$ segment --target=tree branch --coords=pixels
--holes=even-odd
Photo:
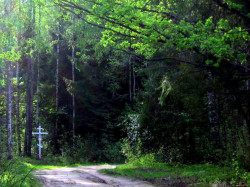
[[[250,18],[246,15],[244,14],[240,11],[234,8],[230,7],[225,3],[221,0],[213,0],[213,2],[214,2],[219,6],[231,12],[232,13],[237,15],[244,19],[247,23],[250,23]]]

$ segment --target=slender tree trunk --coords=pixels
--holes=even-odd
[[[57,31],[58,34],[57,39],[57,44],[56,61],[56,120],[54,132],[55,133],[54,136],[55,147],[55,151],[57,154],[59,150],[58,139],[58,121],[59,117],[58,113],[59,103],[59,61],[60,47],[60,43],[59,45],[60,39],[60,24],[58,24]]]
[[[30,79],[30,63],[28,63],[27,70],[27,75],[26,90],[26,118],[25,131],[25,135],[24,150],[25,155],[28,156],[28,141],[29,137],[28,139],[29,125],[28,125],[30,122],[30,116],[29,111],[30,113],[29,105],[30,107],[29,102],[30,98],[29,95]]]
[[[129,55],[129,60],[128,64],[129,72],[129,99],[131,103],[132,101],[132,68],[131,59],[131,55]]]
[[[27,103],[26,108],[26,121],[25,140],[25,152],[26,156],[31,156],[32,135],[33,119],[33,94],[34,74],[34,60],[32,56],[28,57],[28,66],[27,85],[27,90],[26,99]],[[28,26],[28,34],[30,38],[33,38],[34,37],[34,33],[35,15],[35,9],[36,9],[35,5],[33,1],[30,1],[30,6],[29,15],[31,19],[31,21]]]
[[[248,99],[248,105],[247,112],[248,110],[247,114],[249,114],[245,117],[248,118],[244,121],[246,121],[246,123],[248,130],[248,142],[250,146],[250,106],[249,108],[250,103],[250,99]],[[246,83],[246,89],[249,97],[250,95],[250,80],[247,80]],[[250,73],[250,71],[247,72]]]
[[[32,134],[33,118],[33,90],[34,74],[34,61],[31,57],[30,63],[31,61],[31,72],[30,70],[31,74],[30,87],[29,93],[30,91],[30,101],[29,103],[30,107],[29,105],[30,113],[29,111],[30,115],[29,131],[29,137],[28,152],[28,156],[31,156],[31,150]]]
[[[72,27],[72,47],[71,45],[72,53],[71,57],[72,59],[72,82],[74,88],[75,80],[75,55],[74,38],[74,27]],[[75,106],[75,98],[74,89],[72,92],[72,130],[73,142],[75,139],[75,111],[76,113]],[[72,20],[72,26],[74,26],[74,16],[73,14],[71,18]]]
[[[6,61],[6,72],[7,76],[6,81],[6,118],[7,126],[6,124],[7,132],[7,159],[12,159],[12,135],[13,137],[12,130],[12,80],[13,74],[12,69],[12,65],[10,61]],[[7,20],[8,20],[11,9],[12,1],[5,0],[4,3],[4,15]],[[9,38],[7,39],[10,39],[10,32],[6,25],[4,25],[3,31],[7,33]],[[5,46],[5,50],[7,51],[8,46]]]
[[[2,115],[0,115],[0,161],[2,158],[2,145],[1,147],[2,143]]]
[[[17,84],[17,88],[16,105],[16,118],[17,138],[17,144],[18,154],[20,157],[22,153],[21,140],[21,129],[20,112],[20,88],[19,71],[19,62],[17,62],[16,65],[16,72]],[[21,35],[22,31],[21,30],[18,34],[18,46],[21,46]],[[21,6],[19,6],[18,13],[18,17],[20,20],[21,10]],[[22,1],[19,1],[19,5],[21,2]]]
[[[40,92],[39,88],[40,84],[40,51],[38,52],[37,63],[37,79],[36,92],[37,96],[36,111],[36,126],[38,129],[39,125],[39,108],[40,96]],[[39,26],[39,39],[40,37],[40,28],[41,18],[40,5],[39,8],[39,22],[38,20]],[[38,50],[40,50],[39,48]]]
[[[29,61],[28,69],[27,86],[26,103],[27,101],[26,110],[26,123],[25,140],[25,152],[26,156],[31,156],[31,149],[32,135],[33,117],[33,88],[34,70],[34,62],[32,58],[31,58],[27,61]]]
[[[40,124],[39,123],[39,112],[40,96],[40,48],[38,49],[37,60],[37,72],[36,79],[37,77],[36,88],[36,94],[37,98],[36,109],[36,128],[38,128]],[[38,28],[38,37],[40,40],[40,32],[41,16],[41,7],[39,4],[39,10],[38,25],[39,25]],[[39,159],[37,155],[39,155],[39,150],[37,146],[36,145],[35,152],[36,158]],[[38,139],[36,138],[37,145],[39,143]],[[35,24],[35,19],[34,22]]]
[[[133,67],[132,71],[133,75],[133,99],[135,102],[136,98],[136,77],[135,72],[134,68],[135,70],[134,65],[134,61],[133,63]]]
[[[17,141],[18,152],[19,156],[20,156],[22,152],[21,147],[21,138],[20,123],[20,93],[19,91],[20,87],[19,89],[20,84],[19,77],[19,64],[17,61],[16,66],[16,71],[17,85],[17,89],[16,104],[16,116],[17,120],[16,118],[17,126],[17,139],[18,143]]]
[[[72,114],[72,125],[73,141],[75,138],[75,97],[74,92],[73,90],[72,97],[72,105],[73,109]],[[74,47],[72,44],[72,82],[74,87],[75,79],[75,56],[74,52],[75,53]]]
[[[208,105],[208,114],[210,125],[211,142],[212,141],[213,148],[218,149],[220,148],[220,141],[219,134],[218,119],[216,111],[215,97],[215,93],[213,89],[211,88],[210,87],[207,93]],[[212,81],[212,75],[210,71],[208,71],[208,80],[211,81]]]
[[[12,66],[10,61],[7,61],[6,64],[7,73],[6,88],[7,86],[6,95],[7,93],[6,98],[7,112],[7,116],[6,114],[7,117],[7,159],[12,159],[12,125],[12,76],[13,78],[12,70]]]

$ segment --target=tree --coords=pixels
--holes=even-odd
[[[11,61],[6,59],[6,72],[7,76],[6,83],[6,105],[7,115],[6,113],[7,121],[7,138],[8,136],[7,143],[7,158],[10,159],[12,158],[12,140],[13,136],[12,131],[12,80],[13,74],[12,69],[12,65]],[[6,17],[9,17],[10,15],[12,3],[8,1],[4,1],[4,13]],[[6,27],[4,31],[8,33],[7,37],[10,37],[10,32],[7,27],[8,27],[6,24],[5,28]],[[6,50],[8,49],[8,46],[5,46]],[[10,40],[10,38],[7,38],[7,40]],[[6,44],[10,44],[9,42]]]
[[[142,0],[136,1],[78,1],[62,0],[57,3],[64,9],[74,14],[80,19],[89,24],[104,29],[101,42],[105,46],[131,54],[135,55],[136,57],[146,61],[169,60],[176,63],[186,63],[209,70],[213,74],[224,78],[225,74],[219,74],[220,70],[232,69],[234,78],[239,75],[241,80],[248,80],[249,74],[249,70],[247,61],[248,57],[247,50],[249,35],[246,26],[250,20],[239,11],[243,9],[241,5],[228,1],[212,1],[211,5],[218,9],[218,6],[222,7],[229,11],[242,22],[246,22],[246,24],[236,24],[228,20],[226,16],[214,18],[207,13],[205,18],[192,20],[191,16],[181,20],[178,14],[180,11],[179,6],[183,5],[178,1],[156,1],[146,3]],[[218,129],[214,113],[212,106],[213,105],[211,91],[208,95],[209,102],[208,110],[211,127],[211,133],[214,146],[218,140],[216,129]],[[156,53],[163,53],[171,50],[176,52],[172,54],[180,53],[177,58],[171,55],[164,55],[159,59],[153,58]],[[183,51],[188,51],[194,55],[190,61],[181,58]],[[250,130],[250,125],[248,117],[244,117]],[[193,1],[188,1],[189,5],[195,4]],[[129,43],[132,39],[132,44]],[[132,48],[132,53],[129,48]]]
[[[34,62],[33,51],[34,47],[31,41],[32,41],[34,37],[34,33],[35,15],[36,9],[35,5],[33,1],[29,1],[29,10],[28,14],[30,18],[30,20],[28,20],[28,23],[26,33],[26,40],[30,42],[29,43],[27,42],[28,53],[25,59],[28,65],[27,70],[27,79],[26,106],[26,119],[25,140],[25,144],[24,151],[26,156],[31,156],[32,133],[33,121],[33,100],[34,92],[33,88],[34,84]]]

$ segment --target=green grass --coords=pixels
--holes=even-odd
[[[239,174],[235,174],[235,172],[232,168],[228,167],[222,167],[210,164],[181,165],[177,166],[172,166],[165,163],[158,163],[152,164],[149,168],[146,164],[145,166],[141,165],[127,164],[118,167],[114,169],[104,169],[100,172],[113,175],[118,175],[149,180],[150,181],[154,181],[157,179],[165,179],[169,180],[168,183],[177,179],[184,180],[181,182],[190,183],[202,183],[203,185],[207,184],[218,183],[239,183],[244,184],[249,186],[250,182],[250,172],[244,172],[243,170],[239,171]]]
[[[250,172],[244,172],[243,170],[239,170],[236,172],[233,168],[229,167],[222,167],[211,164],[180,165],[177,166],[169,165],[165,163],[161,163],[153,162],[141,159],[139,161],[119,166],[114,169],[105,169],[100,172],[115,175],[119,175],[136,178],[144,179],[156,184],[158,183],[162,184],[162,182],[174,184],[171,186],[177,186],[180,182],[184,183],[193,184],[202,183],[203,186],[209,185],[213,183],[234,183],[243,184],[246,186],[250,186]],[[96,163],[79,163],[71,164],[66,161],[64,157],[47,157],[42,160],[38,160],[30,158],[16,158],[11,161],[0,161],[0,186],[2,187],[19,186],[30,187],[34,186],[35,187],[39,186],[39,182],[34,179],[32,172],[36,170],[45,169],[72,167],[92,165],[101,165]]]
[[[39,182],[35,180],[33,175],[32,173],[32,169],[31,169],[17,159],[12,159],[14,160],[6,161],[0,161],[0,186],[3,187],[12,187],[21,186],[19,187],[26,186],[39,186]]]
[[[33,170],[48,169],[58,168],[75,167],[81,166],[94,165],[94,163],[80,163],[70,164],[64,161],[62,157],[47,157],[47,158],[42,160],[38,160],[30,158],[20,158],[19,160],[29,168]]]
[[[4,160],[5,161],[0,161],[0,187],[37,187],[39,186],[39,182],[35,180],[34,176],[32,172],[36,170],[45,169],[61,168],[72,167],[84,166],[93,165],[103,165],[106,163],[79,163],[71,164],[66,161],[65,158],[61,157],[56,157],[52,156],[54,157],[47,157],[42,160],[37,160],[32,158],[20,157],[15,158],[12,160],[8,161]]]

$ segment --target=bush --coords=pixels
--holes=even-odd
[[[0,186],[3,187],[8,187],[21,186],[19,187],[28,186],[35,186],[39,183],[33,179],[32,170],[33,169],[30,169],[22,163],[21,163],[17,160],[14,159],[9,161],[4,160],[0,161]]]
[[[125,159],[121,152],[121,142],[111,143],[109,143],[107,142],[104,148],[103,153],[106,161],[114,163],[120,163],[124,162],[124,158]]]
[[[67,160],[65,161],[69,163],[67,164],[84,163],[96,161],[98,157],[98,152],[95,150],[98,150],[96,143],[92,139],[91,137],[88,137],[85,139],[79,136],[75,138],[74,142],[74,146],[71,146],[73,145],[69,143],[65,144],[61,150],[62,152],[62,156]]]
[[[156,163],[156,158],[154,153],[142,154],[141,148],[142,144],[140,139],[136,139],[138,140],[132,144],[130,143],[129,143],[128,139],[124,139],[122,145],[122,152],[126,158],[126,163],[135,167],[146,167],[150,168],[155,167]]]
[[[157,163],[155,158],[155,154],[151,153],[149,154],[144,155],[138,159],[135,160],[133,164],[137,167],[143,167],[150,168],[154,168],[156,164]]]
[[[129,142],[129,140],[127,139],[123,139],[122,146],[121,145],[123,155],[126,157],[126,161],[128,164],[128,162],[130,163],[137,159],[138,159],[142,156],[141,149],[142,144],[140,139],[138,139],[134,142]]]

